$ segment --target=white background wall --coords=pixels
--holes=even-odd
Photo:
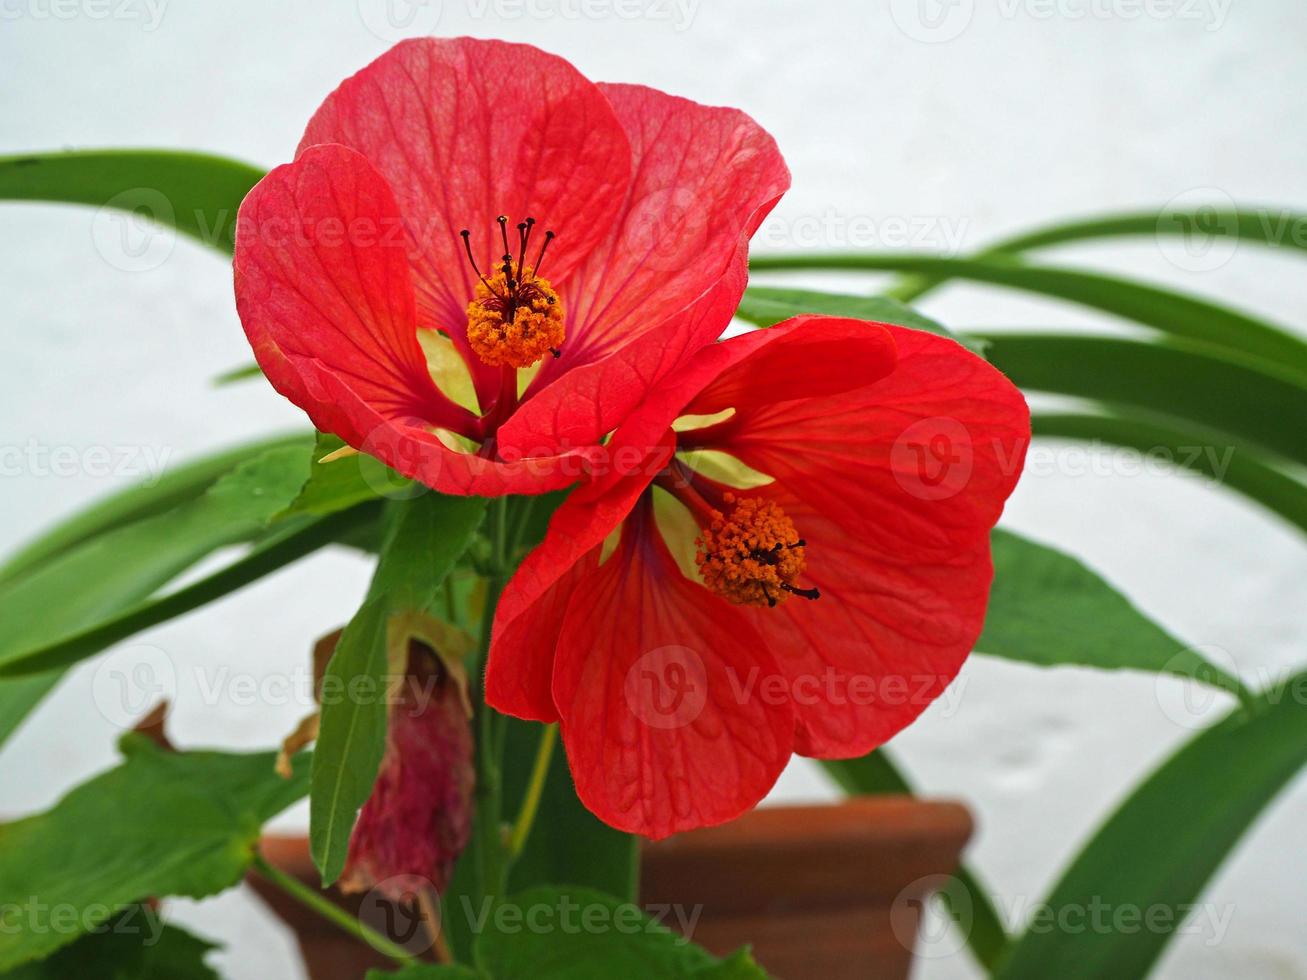
[[[309,114],[335,84],[404,34],[432,31],[531,41],[568,57],[592,78],[644,82],[706,102],[743,106],[775,134],[794,172],[794,188],[763,233],[761,246],[969,249],[1032,223],[1099,210],[1159,205],[1178,195],[1304,206],[1307,9],[1295,0],[1026,0],[922,2],[944,16],[933,29],[914,0],[884,4],[625,0],[448,0],[418,9],[411,30],[389,29],[383,3],[201,3],[178,0],[3,0],[0,4],[0,153],[65,146],[133,145],[202,148],[269,165],[288,159]],[[250,358],[234,315],[227,263],[189,242],[156,241],[144,263],[125,262],[89,209],[0,205],[0,293],[3,297],[1,545],[5,549],[130,478],[101,473],[95,446],[124,456],[178,458],[301,422],[298,412],[259,382],[215,391],[209,378]],[[1175,685],[1143,676],[1038,669],[974,659],[959,680],[952,709],[934,708],[894,746],[926,792],[968,800],[980,822],[971,855],[1015,921],[1131,784],[1189,735]],[[1084,475],[1080,458],[1050,448],[1039,454],[1009,508],[1009,525],[1077,551],[1183,639],[1224,649],[1254,682],[1304,660],[1304,541],[1285,525],[1197,479],[1134,472],[1129,461],[1103,452],[1107,475]],[[294,724],[305,705],[246,703],[229,683],[242,672],[264,680],[302,665],[311,639],[338,624],[358,600],[369,570],[351,555],[327,553],[219,604],[140,638],[180,665],[175,733],[182,744],[266,748]],[[1301,927],[1307,859],[1301,844],[1307,785],[1299,781],[1260,820],[1205,894],[1229,928],[1202,927],[1173,945],[1159,972],[1169,978],[1307,977],[1307,939]],[[110,763],[116,726],[92,698],[95,667],[82,667],[0,754],[0,813],[20,813],[51,804],[67,785]],[[1081,247],[1057,256],[1169,282],[1294,323],[1307,301],[1302,260],[1245,248],[1211,271],[1148,240]],[[206,904],[179,906],[179,917],[231,945],[223,964],[231,977],[295,976],[290,941],[240,891]],[[1015,296],[955,286],[924,306],[952,326],[1114,326],[1090,314]],[[927,948],[921,977],[973,977],[969,961],[946,939]],[[817,772],[800,761],[783,776],[776,799],[830,797]],[[83,462],[54,473],[44,453],[60,448]],[[1193,715],[1201,723],[1227,707],[1215,700]],[[300,810],[281,825],[304,825]]]

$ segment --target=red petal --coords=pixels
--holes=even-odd
[[[545,539],[525,558],[501,595],[496,612],[486,675],[486,701],[497,710],[522,718],[543,721],[558,720],[551,689],[554,654],[568,602],[579,581],[597,565],[601,542],[622,522],[656,473],[671,456],[672,440],[665,437],[647,464],[632,473],[576,489],[552,516]]]
[[[416,336],[413,291],[403,247],[388,238],[387,229],[397,228],[398,212],[387,184],[363,157],[343,146],[320,146],[308,149],[293,163],[276,168],[249,193],[239,211],[234,267],[237,309],[259,364],[276,389],[307,412],[318,429],[335,433],[404,474],[445,492],[491,495],[509,492],[538,493],[568,485],[582,475],[580,452],[507,465],[448,450],[430,431],[431,426],[465,432],[472,416],[449,400],[433,384]]]
[[[620,548],[575,588],[561,632],[552,689],[562,722],[562,734],[580,800],[602,820],[622,830],[658,839],[681,830],[725,822],[756,804],[772,786],[791,753],[795,722],[780,675],[763,641],[738,612],[683,577],[654,526],[647,500],[626,523]]]
[[[562,368],[592,361],[681,311],[726,273],[743,237],[746,241],[789,186],[789,173],[772,137],[740,110],[704,106],[639,85],[600,85],[629,137],[633,164],[629,190],[616,225],[567,282],[568,336]]]
[[[362,401],[383,415],[418,415],[437,425],[460,429],[471,416],[444,398],[431,380],[416,335],[412,287],[403,251],[387,238],[396,226],[397,212],[387,184],[361,156],[343,147],[323,146],[303,155],[297,162],[274,169],[244,198],[239,213],[234,267],[237,308],[263,370],[282,393],[311,412],[313,397],[304,381],[310,363],[339,378]]]
[[[778,481],[755,492],[784,506],[807,542],[808,569],[801,584],[820,588],[818,601],[789,600],[777,609],[749,611],[794,686],[808,693],[794,704],[800,719],[799,752],[822,757],[849,757],[868,752],[914,719],[955,676],[981,630],[991,576],[988,535],[1019,476],[1029,438],[1029,414],[1020,392],[995,369],[947,338],[891,326],[900,357],[893,373],[871,386],[835,398],[753,407],[732,418],[733,430],[713,447],[727,450]]]
[[[757,405],[768,405],[801,398],[832,396],[873,383],[893,371],[897,357],[894,339],[886,325],[861,320],[815,315],[796,316],[757,334],[766,341],[752,346],[729,367],[722,371],[684,410],[685,415],[713,415],[727,408],[741,410]],[[738,344],[739,338],[726,343]]]
[[[665,404],[668,384],[680,390],[683,376],[693,371],[687,365],[694,354],[721,334],[737,308],[747,280],[747,250],[741,245],[736,263],[700,301],[667,321],[662,328],[645,333],[615,353],[595,363],[574,367],[527,401],[499,431],[500,453],[530,455],[556,451],[558,447],[596,444],[647,399]]]
[[[544,272],[555,284],[575,268],[607,233],[615,219],[630,178],[630,154],[626,135],[603,94],[564,60],[530,46],[466,38],[448,39],[424,38],[401,42],[345,82],[328,97],[307,126],[299,151],[318,143],[343,143],[363,153],[391,184],[408,227],[421,324],[443,328],[465,350],[466,309],[475,282],[458,231],[470,229],[475,253],[483,271],[502,254],[495,217],[506,213],[514,224],[529,215],[559,235],[545,260]],[[493,391],[499,374],[469,357],[483,396]]]

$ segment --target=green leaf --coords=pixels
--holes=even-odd
[[[147,905],[129,905],[110,920],[43,960],[27,963],[0,975],[0,980],[63,980],[94,977],[98,980],[219,980],[219,975],[205,963],[205,956],[218,947],[178,927],[164,924],[159,911]]]
[[[304,434],[294,433],[232,447],[168,469],[155,481],[137,485],[111,495],[55,526],[8,558],[0,569],[0,585],[81,543],[124,525],[163,513],[200,495],[220,477],[229,472],[238,464],[270,450],[298,446],[307,448],[310,442]]]
[[[999,961],[1007,948],[1009,938],[987,889],[964,863],[955,871],[948,884],[938,893],[956,917],[961,920],[962,933],[973,955],[981,966],[990,971]],[[838,786],[850,795],[918,795],[891,760],[886,750],[882,748],[860,758],[817,761]]]
[[[745,952],[722,960],[645,917],[638,906],[587,888],[536,888],[493,907],[489,904],[469,913],[478,917],[476,959],[480,968],[495,980],[611,980],[616,977],[636,977],[647,980],[765,980],[766,975]]]
[[[239,589],[331,543],[346,541],[362,533],[376,521],[377,509],[365,506],[323,518],[303,518],[284,524],[258,542],[245,556],[192,584],[162,596],[131,606],[83,631],[26,651],[0,665],[0,677],[36,674],[75,663],[145,629],[189,612]]]
[[[994,529],[991,538],[995,573],[983,632],[976,644],[976,651],[1041,666],[1076,665],[1107,669],[1126,669],[1169,673],[1198,680],[1240,696],[1245,693],[1239,680],[1219,668],[1156,625],[1108,583],[1073,556],[1002,529]]]
[[[67,665],[95,650],[80,644],[56,656],[44,651],[114,618],[217,549],[244,541],[262,532],[269,520],[292,501],[307,473],[308,459],[303,444],[264,450],[212,484],[202,495],[169,511],[90,538],[57,554],[0,588],[0,619],[7,627],[0,639],[0,675],[41,673]],[[33,610],[46,610],[48,615],[34,615]]]
[[[985,251],[1015,253],[1070,242],[1106,237],[1137,236],[1188,236],[1196,230],[1212,238],[1230,238],[1242,243],[1307,250],[1307,238],[1301,231],[1307,227],[1307,216],[1286,207],[1267,206],[1259,208],[1218,208],[1208,205],[1200,205],[1194,208],[1180,209],[1169,207],[1162,210],[1112,214],[1069,221],[1036,229],[1002,241]]]
[[[377,969],[369,970],[364,980],[485,980],[484,975],[468,967],[456,964],[444,965],[421,964],[409,967],[393,972]]]
[[[265,172],[246,163],[201,153],[166,150],[131,150],[109,149],[45,152],[0,157],[0,199],[75,203],[142,213],[162,225],[171,226],[213,248],[229,253],[233,250],[236,217],[240,202]]]
[[[286,511],[286,515],[303,514],[325,515],[380,497],[401,498],[427,492],[424,487],[404,478],[370,455],[351,451],[339,437],[318,432],[308,478],[299,493]]]
[[[54,654],[43,660],[47,647],[75,641],[128,614],[149,595],[218,548],[242,540],[261,529],[261,521],[249,518],[258,508],[233,491],[275,460],[287,461],[287,453],[304,453],[308,442],[296,435],[230,449],[179,468],[150,486],[136,487],[110,497],[37,539],[9,561],[0,580],[0,620],[6,627],[0,638],[0,663],[29,676],[0,680],[0,745],[62,677],[62,666],[90,653]],[[223,473],[231,482],[220,492],[216,485]],[[33,610],[58,610],[58,615],[33,616]],[[95,653],[112,640],[82,648]],[[248,467],[239,478],[233,467]]]
[[[986,259],[940,258],[927,256],[836,253],[755,256],[750,262],[752,272],[813,269],[883,271],[898,271],[960,278],[1052,297],[1105,312],[1174,335],[1212,345],[1276,365],[1284,372],[1307,378],[1307,344],[1289,331],[1245,313],[1177,292],[1116,277],[1055,267],[1030,265],[1005,255]]]
[[[1223,444],[1221,435],[1196,427],[1104,413],[1063,413],[1037,412],[1031,417],[1035,437],[1063,438],[1135,449],[1145,456],[1206,476],[1218,484],[1239,492],[1307,532],[1307,487],[1252,450]]]
[[[0,970],[48,955],[111,917],[118,909],[149,896],[207,897],[238,883],[251,861],[263,823],[303,796],[307,789],[307,758],[297,758],[293,777],[286,781],[273,772],[275,753],[168,752],[134,732],[120,742],[126,761],[76,788],[46,812],[0,826],[0,894],[6,897],[4,928],[0,928]]]
[[[1189,236],[1196,230],[1209,241],[1223,238],[1242,243],[1307,250],[1307,237],[1301,233],[1307,226],[1307,217],[1284,207],[1241,208],[1233,210],[1206,205],[1190,208],[1168,207],[1160,211],[1145,211],[1106,215],[1074,220],[1041,227],[998,242],[979,253],[981,258],[1004,254],[1013,255],[1049,246],[1109,237],[1141,237]],[[948,281],[948,276],[913,276],[890,290],[890,294],[905,302],[912,301]]]
[[[262,370],[256,362],[228,370],[214,377],[212,383],[215,387],[219,387],[264,376]]]
[[[1307,674],[1301,674],[1259,696],[1250,708],[1237,710],[1187,743],[1142,783],[1094,835],[1037,910],[1024,935],[1017,941],[995,975],[1002,980],[1054,977],[1062,979],[1145,976],[1190,912],[1213,916],[1217,907],[1192,908],[1208,881],[1260,814],[1307,761]]]
[[[804,290],[751,286],[747,290],[736,313],[738,317],[758,326],[767,327],[791,317],[803,314],[821,314],[890,323],[941,335],[959,342],[978,353],[983,353],[983,345],[972,338],[959,337],[940,324],[899,302],[883,296],[861,296]]]
[[[389,637],[391,618],[401,612],[424,610],[431,605],[442,582],[476,534],[485,513],[485,498],[445,496],[429,491],[413,500],[392,505],[389,528],[365,602],[345,629],[326,671],[336,690],[372,693],[323,703],[314,763],[310,819],[310,850],[326,886],[335,881],[343,871],[349,839],[358,810],[370,795],[383,754],[387,721],[386,699],[382,695],[389,672]]]
[[[1085,398],[1190,420],[1279,454],[1301,463],[1307,463],[1307,440],[1301,436],[1307,425],[1307,382],[1268,364],[1203,346],[1179,342],[1151,343],[1110,337],[998,332],[981,335],[990,342],[989,360],[1022,388]]]

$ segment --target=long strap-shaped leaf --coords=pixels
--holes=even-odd
[[[1272,362],[1307,378],[1307,344],[1287,330],[1251,315],[1180,293],[1118,277],[1048,266],[1034,266],[1003,256],[986,259],[943,258],[894,254],[818,253],[756,256],[749,261],[752,271],[845,270],[909,272],[966,279],[1057,298],[1109,313],[1176,336],[1200,341]]]
[[[256,536],[281,504],[271,481],[259,484],[266,493],[266,504],[249,498],[253,480],[269,476],[262,461],[294,462],[286,457],[301,448],[307,470],[308,436],[294,436],[233,448],[189,464],[163,476],[155,485],[132,488],[95,505],[31,543],[8,563],[0,577],[0,661],[15,659],[120,617],[212,551]],[[29,676],[0,680],[0,745],[59,680],[62,670],[52,666],[28,669]],[[210,491],[225,479],[224,489]]]
[[[1049,246],[1110,237],[1154,237],[1204,235],[1209,242],[1220,238],[1242,243],[1307,251],[1307,238],[1302,237],[1301,229],[1307,228],[1307,215],[1283,207],[1242,208],[1233,210],[1202,206],[1185,209],[1169,208],[1159,211],[1145,211],[1086,218],[1044,226],[1000,241],[982,251],[979,256],[1014,255]],[[904,303],[916,299],[949,280],[947,275],[909,277],[886,293]]]
[[[1210,347],[1176,341],[1152,343],[1112,337],[1034,333],[993,332],[981,334],[990,361],[1024,389],[1056,393],[1144,409],[1166,416],[1188,419],[1251,444],[1258,445],[1300,463],[1307,463],[1307,381],[1264,362],[1215,351]]]
[[[1070,866],[1045,902],[1050,912],[1040,917],[1041,928],[1029,930],[1013,947],[994,975],[1000,980],[1057,977],[1061,980],[1145,976],[1190,912],[1212,913],[1192,907],[1208,881],[1258,816],[1307,761],[1307,674],[1299,674],[1192,739],[1147,779],[1103,825]],[[1113,926],[1128,914],[1129,928]]]
[[[1132,448],[1184,469],[1205,475],[1221,485],[1243,494],[1307,532],[1307,487],[1249,449],[1223,445],[1221,435],[1194,428],[1134,417],[1128,418],[1111,414],[1037,412],[1031,417],[1035,436],[1073,439]]]
[[[291,522],[231,564],[181,589],[140,603],[56,642],[23,650],[0,664],[0,678],[23,677],[69,666],[93,655],[143,630],[175,618],[231,593],[329,544],[339,540],[366,523],[375,522],[378,513],[375,504],[363,506],[323,518],[306,518]]]
[[[233,250],[236,213],[242,199],[265,172],[255,167],[227,158],[200,153],[152,149],[132,150],[102,149],[35,153],[0,157],[0,199],[73,203],[143,213],[161,224],[171,226],[213,248],[229,253]]]

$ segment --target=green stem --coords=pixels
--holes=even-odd
[[[477,727],[477,802],[473,825],[473,840],[470,847],[477,870],[477,901],[488,898],[495,902],[502,898],[505,870],[505,845],[501,829],[502,803],[502,751],[496,714],[484,701],[484,674],[495,610],[506,579],[504,560],[506,541],[506,498],[500,498],[491,505],[495,509],[490,521],[492,562],[480,627],[474,695]]]
[[[337,906],[320,893],[297,879],[268,863],[264,857],[256,852],[253,861],[254,868],[261,876],[306,907],[317,913],[346,932],[366,943],[401,966],[413,965],[415,958],[400,946]]]
[[[524,848],[537,814],[544,786],[546,782],[557,737],[558,725],[554,723],[546,726],[542,731],[532,771],[524,799],[513,827],[509,845],[509,858],[516,858]]]

